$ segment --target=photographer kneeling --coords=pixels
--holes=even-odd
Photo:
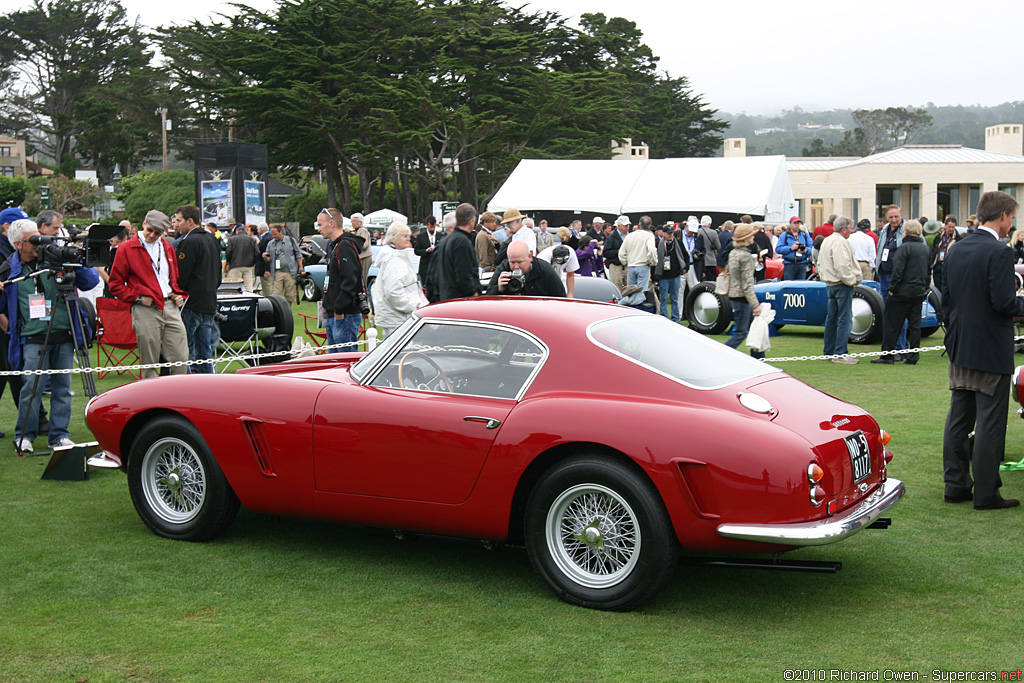
[[[560,278],[552,266],[542,259],[534,259],[526,243],[521,241],[513,241],[508,247],[506,260],[502,262],[493,275],[486,294],[565,297],[566,292]]]
[[[58,286],[53,272],[45,272],[17,283],[8,283],[0,293],[0,328],[10,333],[8,356],[11,368],[28,372],[38,369],[69,369],[73,367],[74,342],[72,334],[80,337],[85,327],[77,303],[67,306],[58,297]],[[9,229],[9,238],[16,251],[0,267],[0,282],[14,279],[48,268],[47,259],[39,258],[40,246],[30,243],[30,238],[38,234],[36,222],[23,219],[14,222]],[[14,442],[19,454],[30,454],[37,432],[42,393],[42,383],[27,375],[22,382]],[[71,374],[51,374],[51,404],[49,446],[71,446],[69,427],[72,405],[70,388]],[[100,282],[96,269],[81,266],[74,266],[75,285],[82,290],[92,289]],[[69,316],[69,310],[78,320],[72,321]],[[54,245],[46,245],[52,249],[63,249]],[[78,342],[84,345],[86,340],[79,338]]]

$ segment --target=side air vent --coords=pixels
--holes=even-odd
[[[260,421],[250,418],[241,418],[250,451],[258,468],[263,476],[271,478],[276,477],[270,454],[269,443],[264,430],[264,424]]]

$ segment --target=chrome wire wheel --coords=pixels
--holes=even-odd
[[[166,522],[179,524],[191,521],[201,512],[207,493],[207,475],[199,455],[189,443],[178,438],[168,437],[155,441],[146,451],[142,461],[141,478],[142,489],[146,501],[153,513]]]
[[[639,559],[641,547],[641,534],[636,515],[624,498],[613,490],[599,484],[581,484],[566,490],[557,497],[548,510],[545,527],[545,540],[552,559],[561,571],[575,583],[590,588],[605,588],[616,585],[629,576]]]

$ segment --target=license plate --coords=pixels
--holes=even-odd
[[[862,430],[845,437],[844,441],[849,452],[852,470],[854,478],[854,483],[858,483],[871,474],[871,467],[869,446],[866,438]]]

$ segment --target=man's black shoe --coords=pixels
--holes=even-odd
[[[948,495],[944,496],[945,503],[958,503],[969,502],[973,500],[973,494],[963,494],[954,496]]]
[[[882,356],[872,359],[870,362],[874,364],[894,364],[894,360],[890,357]]]
[[[1020,506],[1020,501],[1016,499],[1001,499],[993,503],[986,505],[975,505],[974,510],[983,510],[1004,509]]]

